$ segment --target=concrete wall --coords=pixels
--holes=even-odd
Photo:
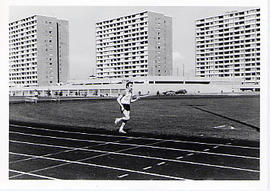
[[[183,89],[187,90],[187,93],[190,94],[213,94],[226,93],[239,92],[239,90],[237,87],[233,87],[230,85],[222,85],[224,86],[216,85],[200,85],[196,84],[192,85],[183,84],[175,85],[161,84],[157,85],[153,84],[154,85],[148,84],[150,85],[145,85],[135,84],[134,87],[134,93],[136,93],[136,95],[139,91],[143,94],[149,93],[152,94],[156,94],[158,90],[161,93],[167,91],[172,91],[183,90]]]
[[[62,20],[57,20],[58,26],[58,30],[59,48],[59,81],[63,83],[66,83],[68,79],[69,75],[69,25],[68,21]]]
[[[148,93],[152,95],[156,95],[158,90],[161,93],[165,91],[174,91],[186,89],[188,94],[214,94],[233,93],[240,92],[240,84],[236,83],[232,83],[228,81],[226,83],[221,81],[219,82],[217,81],[214,83],[207,81],[201,81],[201,84],[187,84],[187,81],[181,84],[166,84],[168,83],[161,84],[149,83],[147,80],[143,82],[141,81],[134,82],[133,88],[134,90],[134,94],[139,94],[140,91],[143,95]],[[22,91],[28,92],[36,89],[43,93],[40,95],[45,95],[44,93],[49,90],[53,92],[60,91],[64,91],[63,96],[67,95],[68,96],[75,96],[75,92],[87,92],[87,95],[100,94],[106,95],[106,94],[114,96],[118,95],[125,87],[125,81],[121,84],[107,84],[101,81],[100,80],[101,85],[88,85],[84,84],[80,85],[69,85],[69,84],[61,86],[50,86],[31,88],[32,87],[16,88],[10,88],[10,93],[12,96],[15,91],[15,95],[20,96],[22,95]],[[30,94],[24,93],[25,96]],[[84,96],[84,93],[80,94]]]
[[[172,18],[164,16],[163,14],[148,12],[148,75],[151,76],[168,76],[172,74]]]
[[[51,17],[37,16],[37,58],[38,82],[39,86],[56,85],[57,81],[57,55],[56,51],[57,45],[56,34],[57,36],[56,27],[56,19]]]
[[[69,71],[69,40],[68,25],[68,21],[60,20],[55,19],[57,18],[41,16],[37,16],[37,63],[38,81],[38,85],[41,86],[56,85],[59,81],[67,82]],[[58,27],[56,26],[59,22]]]
[[[165,62],[166,64],[164,69],[168,72],[164,73],[165,76],[172,76],[173,70],[173,59],[172,55],[173,51],[172,31],[172,18],[170,17],[164,17],[165,25],[165,34],[166,34],[164,38],[165,38],[165,55],[166,53]]]

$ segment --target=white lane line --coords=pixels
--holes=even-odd
[[[187,154],[187,156],[191,156],[195,154],[193,153],[189,153],[191,154]]]
[[[28,144],[36,146],[37,146],[52,147],[64,149],[73,149],[74,147],[74,149],[77,147],[60,146],[56,145],[44,144],[35,143],[23,141],[9,140],[9,142],[16,143],[24,144]],[[86,149],[78,148],[76,149],[80,150],[84,150]]]
[[[31,160],[33,158],[29,157],[31,158],[27,158],[15,160],[9,162],[9,164],[23,161]],[[10,161],[10,156],[9,159]],[[10,155],[12,155],[11,153]]]
[[[218,148],[220,146],[215,146],[212,148]]]
[[[211,149],[205,149],[202,151],[209,151]]]
[[[40,169],[34,170],[35,171],[31,171],[28,173],[33,173],[37,172],[51,169],[59,167],[63,167],[64,166],[69,165],[69,163],[61,163],[63,164],[55,165],[51,166]],[[88,160],[104,156],[109,155],[111,154],[109,153],[104,153],[102,154],[101,154],[94,156],[77,160],[78,162],[86,160]],[[134,148],[133,146],[132,148],[129,148],[116,151],[119,152],[127,150],[130,150]],[[84,146],[83,148],[79,148],[82,150],[84,150]],[[17,176],[22,176],[20,175],[14,175]],[[36,158],[32,158],[30,159],[34,159]],[[78,151],[78,148],[77,149]]]
[[[152,166],[149,166],[144,168],[142,169],[145,170],[152,168]]]
[[[31,173],[47,170],[55,168],[64,166],[70,164],[68,163],[61,163],[63,164],[55,165],[51,166],[40,169],[35,170],[33,171],[28,172]],[[104,156],[109,155],[111,154],[107,152],[101,152],[104,154],[101,154],[94,156],[86,158],[84,158],[76,161],[81,161],[88,160]],[[134,149],[139,147],[130,147],[125,149],[119,150],[117,150],[117,152],[121,152]],[[89,149],[90,148],[94,146],[89,146],[91,147],[87,147],[85,148],[89,148],[87,149],[84,148],[86,147],[79,148],[73,149],[74,150],[86,150],[88,151]],[[156,144],[161,142],[163,141],[159,141],[160,142],[152,143],[150,144]],[[15,177],[22,176],[20,175],[15,175]],[[37,159],[35,158],[29,158],[32,159]],[[104,143],[103,145],[105,145]],[[72,149],[69,149],[71,150],[72,150]]]
[[[125,174],[118,176],[118,178],[122,178],[128,176],[130,174]]]
[[[48,160],[52,160],[62,162],[73,164],[83,165],[87,166],[91,166],[110,169],[116,170],[129,172],[134,173],[144,174],[149,175],[160,177],[172,179],[181,180],[186,180],[180,177],[171,176],[159,174],[153,173],[149,173],[147,172],[134,170],[121,168],[108,166],[95,164],[93,163],[87,163],[76,161],[67,160],[51,158],[49,157],[45,157],[32,155],[17,153],[11,153],[14,154],[25,156],[34,157]]]
[[[165,164],[165,162],[161,162],[157,164],[159,166]]]
[[[78,148],[74,149],[68,149],[66,150],[53,153],[51,153],[44,155],[40,155],[42,156],[46,156],[57,155],[58,154],[70,152],[78,150]],[[12,164],[26,161],[34,159],[35,158],[25,158],[27,159],[23,159],[9,162],[9,164]],[[88,146],[84,147],[81,148],[88,148]]]
[[[72,141],[84,142],[95,143],[105,143],[110,144],[108,143],[115,144],[123,144],[121,143],[110,142],[102,141],[91,140],[77,139],[73,138],[59,137],[52,136],[42,135],[31,133],[33,134],[25,133],[11,131],[9,133],[13,134],[17,134],[29,136],[36,137],[41,137],[55,139],[65,140]]]
[[[40,155],[43,156],[48,156],[55,155],[63,153],[72,152],[77,150],[80,149],[76,147],[75,149],[68,149],[66,150],[53,153],[51,153],[44,155]],[[9,164],[13,164],[15,163],[31,160],[35,158],[25,158],[27,159],[23,159],[9,162]],[[101,143],[103,144],[98,144],[90,146],[81,147],[81,149],[87,148],[91,148],[95,146],[100,146],[108,144],[109,143]],[[118,142],[117,140],[116,142]]]
[[[200,142],[192,141],[187,141],[171,139],[163,139],[144,137],[137,137],[127,136],[113,135],[101,134],[89,133],[77,132],[73,132],[61,130],[56,130],[45,128],[41,128],[43,127],[38,128],[27,126],[18,125],[10,124],[10,126],[25,128],[44,131],[60,132],[61,133],[74,134],[89,135],[89,136],[93,135],[96,136],[120,138],[140,139],[147,140],[153,140],[158,141],[162,140],[179,143],[191,143],[205,145],[215,146],[215,145],[227,147],[233,147],[251,149],[261,149],[258,147],[252,147],[236,145],[221,144],[209,143]]]
[[[165,150],[180,151],[197,153],[201,154],[205,154],[222,156],[233,157],[249,159],[254,159],[258,160],[261,158],[256,157],[246,156],[236,155],[220,153],[216,153],[199,151],[184,149],[179,149],[166,147],[162,147],[146,145],[142,145],[126,143],[107,142],[103,141],[86,140],[80,139],[76,139],[70,138],[49,136],[43,135],[32,134],[16,132],[10,131],[10,134],[17,134],[29,136],[34,137],[39,137],[55,139],[65,140],[74,141],[96,143],[104,143],[120,145],[131,146],[146,148],[160,149]]]
[[[182,159],[184,157],[182,156],[178,157],[175,159]]]
[[[21,176],[24,175],[28,175],[36,177],[49,179],[52,180],[60,180],[52,177],[51,177],[39,175],[31,173],[24,172],[15,170],[9,169],[9,171],[22,174]],[[17,177],[16,175],[14,176],[9,177],[9,179],[11,179]]]
[[[39,169],[34,170],[29,172],[29,173],[33,173],[47,170],[59,167],[65,166],[71,164],[69,163],[64,163],[56,165],[55,165]],[[109,154],[99,154],[101,155],[97,155],[92,157],[86,158],[79,160],[78,161],[91,159],[107,155]],[[38,157],[33,157],[30,159],[38,159]],[[17,177],[22,175],[14,175],[14,177]]]
[[[241,168],[226,166],[219,165],[215,165],[204,163],[195,162],[183,161],[176,160],[172,159],[168,159],[156,157],[152,157],[148,156],[138,155],[125,153],[113,152],[109,151],[105,151],[90,149],[77,149],[79,150],[90,151],[94,152],[98,152],[107,154],[114,154],[118,155],[134,157],[143,158],[167,161],[181,163],[195,164],[196,165],[207,166],[219,168],[231,169],[236,170],[252,172],[259,172],[258,170],[254,170]],[[27,144],[41,146],[55,147],[54,145],[42,144],[38,144],[26,142],[14,141],[12,142],[15,142],[23,144]],[[65,147],[70,149],[73,147]],[[13,153],[15,152],[11,152],[9,153]],[[41,157],[40,155],[39,157]]]

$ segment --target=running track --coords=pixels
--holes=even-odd
[[[206,180],[258,180],[260,175],[259,168],[259,144],[255,142],[234,141],[192,138],[168,138],[141,136],[130,133],[125,135],[109,132],[100,133],[93,130],[88,131],[46,126],[31,126],[10,124],[9,139],[9,179],[70,179],[75,180],[79,179],[94,180]]]

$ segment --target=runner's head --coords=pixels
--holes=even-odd
[[[133,86],[133,82],[127,82],[126,87],[128,90],[132,90]]]

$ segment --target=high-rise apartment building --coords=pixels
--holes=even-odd
[[[98,78],[128,78],[146,76],[167,76],[172,75],[172,18],[159,13],[147,11],[113,19],[111,19],[96,23],[96,72]]]
[[[36,15],[9,23],[9,80],[10,86],[40,86],[55,85],[60,82],[64,83],[67,81],[69,70],[69,26],[68,21],[62,20],[52,17]]]
[[[221,15],[204,18],[196,20],[196,59],[196,76],[201,77],[221,77],[242,78],[242,84],[259,84],[260,80],[260,9],[256,8],[250,10],[229,12]]]

